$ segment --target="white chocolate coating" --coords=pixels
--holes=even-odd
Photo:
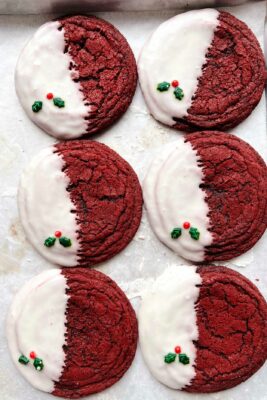
[[[179,266],[172,266],[167,269],[156,281],[149,292],[144,295],[138,316],[139,326],[139,337],[141,349],[144,359],[150,371],[154,377],[162,383],[173,389],[181,389],[190,384],[195,375],[195,368],[196,350],[193,341],[198,339],[198,334],[195,305],[199,295],[199,288],[195,286],[201,284],[201,277],[196,271],[197,267]],[[171,352],[173,353],[176,346],[181,346],[181,353],[185,353],[190,358],[190,364],[184,365],[176,360],[169,364],[165,363],[164,356]]]
[[[218,18],[219,12],[214,9],[199,10],[191,11],[176,16],[161,24],[153,34],[145,45],[139,58],[138,67],[139,78],[143,94],[149,109],[154,118],[163,123],[169,125],[174,125],[173,117],[181,118],[187,115],[187,110],[191,107],[192,98],[197,88],[198,83],[198,79],[201,75],[207,51],[212,42],[213,37],[218,24]],[[170,83],[174,80],[179,80],[179,86],[184,90],[184,97],[180,102],[173,94],[174,88],[170,87],[168,91],[160,92],[157,89],[157,85],[161,82],[166,81]]]
[[[179,255],[186,259],[197,262],[204,260],[204,256],[205,246],[212,244],[212,236],[209,231],[208,206],[205,200],[205,193],[199,186],[203,181],[203,175],[201,167],[197,163],[198,157],[190,142],[185,143],[184,138],[180,137],[176,142],[168,144],[161,150],[161,154],[155,159],[149,169],[143,184],[143,192],[145,205],[148,212],[149,221],[153,230],[161,241]],[[188,222],[200,232],[199,240],[192,239],[189,233],[189,230],[183,229],[183,222]],[[171,234],[172,230],[177,227],[182,228],[182,235],[176,239],[172,239]]]
[[[66,295],[67,283],[65,278],[59,269],[51,269],[43,272],[29,281],[16,295],[10,308],[7,321],[7,335],[8,343],[12,358],[16,366],[24,377],[37,389],[47,392],[52,392],[54,387],[54,382],[58,381],[61,375],[64,365],[65,355],[63,347],[65,340],[66,326],[65,328],[66,318],[65,314],[68,296]],[[35,352],[37,356],[43,360],[44,366],[43,371],[37,371],[33,365],[33,360],[28,357],[31,351]],[[19,364],[18,359],[22,353],[31,360],[27,365]]]
[[[41,26],[23,49],[18,61],[15,74],[15,82],[17,94],[22,105],[29,118],[41,128],[48,133],[53,136],[60,139],[71,139],[76,138],[86,133],[87,124],[84,117],[89,115],[90,107],[84,105],[83,96],[79,83],[74,82],[72,78],[74,73],[68,69],[71,61],[73,63],[69,54],[64,52],[65,47],[64,34],[64,30],[58,30],[60,24],[56,21],[52,21]],[[53,100],[48,100],[45,96],[49,93],[53,93],[55,97],[61,97],[65,102],[65,107],[59,108],[54,105]],[[32,111],[32,104],[38,100],[43,102],[42,109],[36,113]]]
[[[62,169],[64,165],[64,161],[60,155],[54,153],[54,147],[52,146],[43,150],[34,157],[23,173],[21,178],[18,195],[18,204],[21,220],[28,239],[38,252],[50,262],[63,266],[77,266],[77,253],[80,246],[77,239],[77,235],[78,225],[75,218],[75,214],[70,211],[76,209],[66,189],[69,183],[69,179]],[[61,231],[63,236],[70,238],[72,243],[71,247],[63,247],[57,240],[54,246],[48,247],[44,246],[44,241],[49,237],[54,237],[55,231]]]

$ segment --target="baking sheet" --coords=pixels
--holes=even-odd
[[[117,11],[121,10],[128,11],[151,10],[172,9],[186,9],[204,7],[211,7],[235,5],[246,3],[252,0],[163,0],[92,0],[52,0],[0,0],[0,14],[38,14],[54,12],[66,14],[80,12],[96,11]]]
[[[55,397],[35,390],[20,375],[9,357],[4,329],[7,310],[15,292],[29,279],[46,268],[55,268],[43,259],[32,248],[26,240],[19,220],[16,202],[16,193],[21,170],[35,153],[55,141],[31,122],[24,113],[16,97],[13,78],[16,61],[20,51],[27,40],[40,25],[56,15],[37,16],[0,16],[0,68],[1,84],[0,107],[0,179],[1,183],[0,204],[0,286],[1,290],[0,337],[0,400],[43,400]],[[141,226],[131,244],[120,254],[97,268],[111,277],[124,289],[137,311],[140,301],[140,294],[168,265],[186,263],[157,240],[149,227],[145,210],[144,211]],[[145,366],[138,348],[133,365],[118,383],[101,393],[90,396],[90,400],[163,400],[267,400],[267,364],[250,379],[237,387],[223,392],[206,395],[194,395],[169,389],[154,380]],[[95,135],[93,138],[107,144],[124,157],[134,168],[142,181],[151,160],[161,149],[164,144],[175,140],[180,133],[162,126],[149,116],[138,86],[132,105],[120,121],[105,133]],[[174,11],[162,12],[131,12],[99,13],[98,15],[116,25],[127,38],[137,58],[143,44],[148,36],[160,23],[174,15]],[[238,270],[252,280],[267,298],[267,280],[265,256],[267,248],[267,234],[252,250],[228,264]],[[267,160],[266,115],[266,105],[264,96],[260,103],[249,118],[232,131],[250,144]],[[263,47],[263,30],[265,14],[265,2],[253,2],[253,3],[226,9],[247,23],[252,29]]]

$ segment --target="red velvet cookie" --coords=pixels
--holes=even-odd
[[[125,160],[104,144],[90,141],[70,141],[59,143],[40,152],[31,162],[22,177],[19,192],[19,206],[22,223],[29,241],[47,260],[62,266],[91,266],[109,259],[123,249],[131,240],[139,227],[142,211],[142,193],[136,174]]]
[[[247,251],[262,237],[267,225],[267,169],[263,160],[257,152],[247,143],[233,135],[214,131],[206,131],[189,134],[166,146],[152,164],[147,174],[143,187],[145,203],[151,225],[159,239],[179,255],[195,262],[206,262],[227,260],[238,256]]]
[[[109,126],[125,112],[130,104],[136,88],[137,74],[134,56],[125,38],[114,26],[103,20],[93,16],[76,15],[61,18],[47,23],[41,26],[23,50],[16,67],[16,90],[23,107],[30,118],[45,131],[51,135],[61,139],[71,139],[97,132]]]
[[[168,268],[162,276],[158,278],[150,292],[144,295],[138,317],[139,323],[139,335],[141,348],[144,359],[153,376],[162,383],[174,389],[184,390],[189,392],[204,393],[215,392],[231,388],[246,380],[252,375],[263,365],[267,358],[267,303],[254,284],[239,273],[225,267],[206,266],[200,267],[174,266]]]
[[[146,43],[140,57],[138,65],[141,87],[150,112],[159,121],[176,129],[191,132],[198,130],[214,129],[223,130],[232,128],[248,117],[260,100],[264,89],[266,75],[264,57],[256,37],[246,24],[227,12],[209,9],[191,11],[178,15],[161,24]]]
[[[14,362],[24,377],[36,388],[64,398],[77,398],[101,391],[117,382],[129,368],[135,355],[138,335],[136,318],[134,310],[123,292],[113,280],[98,271],[81,268],[49,269],[30,280],[19,292],[12,303],[7,322],[7,332],[10,351]]]

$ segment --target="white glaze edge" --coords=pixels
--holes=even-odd
[[[184,137],[179,137],[177,141],[164,146],[160,151],[160,155],[155,158],[149,168],[143,184],[143,194],[145,206],[147,210],[150,224],[154,232],[162,242],[183,258],[196,262],[200,262],[204,260],[205,256],[205,247],[211,244],[213,239],[211,233],[208,229],[210,224],[208,216],[209,210],[208,206],[205,200],[205,192],[198,186],[203,182],[204,176],[201,168],[198,164],[199,157],[189,141],[185,143]],[[183,230],[181,236],[177,239],[172,239],[170,235],[173,228],[182,226],[185,221],[190,222],[192,227],[196,227],[200,232],[200,237],[197,241],[192,239],[189,234],[188,230]],[[172,181],[168,182],[168,173],[172,175]]]
[[[196,355],[197,351],[193,342],[198,339],[198,332],[195,305],[199,296],[199,288],[195,285],[200,285],[202,281],[200,276],[196,271],[198,267],[192,266],[171,266],[165,270],[148,291],[143,296],[141,305],[138,315],[140,345],[143,357],[152,375],[160,382],[171,388],[180,390],[189,385],[195,376],[195,369]],[[190,364],[184,365],[176,361],[170,364],[164,363],[164,356],[170,352],[174,352],[174,346],[181,346],[182,352],[187,354],[190,359]]]
[[[72,81],[77,75],[74,69],[69,70],[70,63],[75,64],[68,52],[64,53],[65,46],[64,29],[57,29],[61,26],[59,21],[52,21],[46,23],[39,28],[23,49],[17,63],[15,73],[15,86],[18,97],[25,111],[31,120],[35,123],[42,129],[54,137],[61,139],[71,139],[79,137],[86,133],[87,123],[84,118],[90,114],[90,106],[86,106],[80,83]],[[65,108],[59,108],[54,105],[52,100],[47,100],[46,95],[51,92],[57,97],[61,97],[65,102]],[[36,113],[32,112],[32,104],[38,100],[43,101],[43,109]]]
[[[17,293],[14,298],[9,310],[6,323],[6,334],[9,348],[13,362],[25,379],[29,381],[35,388],[47,392],[52,392],[54,388],[54,384],[59,380],[63,370],[65,358],[65,354],[63,348],[65,341],[66,325],[66,312],[68,296],[66,293],[67,283],[65,278],[59,269],[51,269],[45,271],[28,281]],[[36,321],[34,313],[29,314],[27,319],[27,310],[25,319],[25,307],[40,288],[45,287],[48,283],[55,285],[51,292],[51,296],[45,297],[40,305],[34,302],[33,307],[35,306],[38,314],[38,307],[41,313],[48,312],[44,321]],[[19,364],[18,359],[22,352],[22,348],[27,348],[28,352],[37,350],[37,356],[43,359],[44,367],[43,371],[36,371],[32,363],[33,359],[28,365]],[[38,338],[39,341],[40,351],[26,344],[30,337]],[[31,334],[31,331],[40,329],[41,335]],[[61,315],[53,316],[53,306]],[[29,354],[23,354],[29,358]],[[23,316],[22,325],[20,320]],[[39,327],[39,322],[43,323]]]
[[[71,211],[75,211],[75,207],[70,198],[69,193],[66,189],[70,182],[69,178],[62,170],[64,163],[62,156],[58,153],[54,153],[55,147],[51,146],[44,149],[34,157],[22,173],[18,191],[18,205],[21,222],[28,240],[37,251],[50,262],[62,266],[70,267],[78,265],[78,253],[80,246],[77,238],[78,224],[76,220],[76,213]],[[55,246],[47,248],[44,244],[44,240],[50,236],[54,236],[55,230],[60,230],[63,235],[71,239],[72,245],[66,248],[60,245],[57,239]]]
[[[219,23],[218,19],[219,11],[212,9],[204,9],[190,11],[175,16],[161,24],[152,34],[144,46],[139,57],[138,64],[138,69],[139,79],[143,94],[148,107],[154,118],[163,123],[171,126],[175,124],[173,117],[182,118],[188,115],[187,111],[190,107],[198,85],[198,80],[202,73],[202,68],[206,61],[206,53],[212,42],[213,37]],[[184,90],[184,97],[181,101],[177,100],[173,94],[174,88],[170,87],[169,91],[161,92],[156,90],[158,83],[165,81],[171,82],[178,79],[180,87]]]

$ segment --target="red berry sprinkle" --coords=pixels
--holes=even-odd
[[[174,349],[176,354],[182,353],[181,352],[181,347],[180,346],[176,346],[175,349]]]
[[[54,96],[53,93],[48,93],[46,97],[48,97],[46,98],[50,100],[53,99]]]
[[[62,236],[62,232],[60,231],[56,231],[55,234],[56,237],[59,238]]]
[[[177,80],[173,80],[172,82],[172,86],[175,87],[176,87],[180,84],[179,83]]]
[[[31,351],[29,355],[31,359],[35,359],[37,357],[35,352],[33,351]]]
[[[185,230],[186,229],[189,229],[190,227],[190,223],[188,222],[184,222],[183,226]]]

